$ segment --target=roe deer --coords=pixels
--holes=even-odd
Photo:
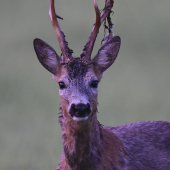
[[[78,57],[74,58],[72,55],[73,51],[69,48],[64,35],[60,28],[57,18],[63,19],[55,13],[54,0],[51,0],[49,14],[59,42],[62,53],[62,57],[59,57],[52,47],[40,39],[34,39],[34,45],[35,51],[40,62],[47,70],[53,74],[53,78],[59,85],[59,92],[61,103],[61,110],[59,120],[62,129],[63,151],[59,165],[57,170],[170,170],[170,123],[161,121],[140,122],[124,125],[117,127],[104,127],[97,121],[97,106],[98,84],[102,78],[103,72],[113,64],[118,54],[121,42],[119,36],[114,36],[111,32],[112,25],[110,18],[111,9],[113,5],[113,0],[106,0],[106,4],[101,17],[96,1],[94,0],[94,6],[96,14],[96,22],[88,41],[83,50],[83,53]],[[109,33],[105,38],[101,47],[95,57],[91,60],[91,55],[95,40],[99,31],[100,26],[106,18],[108,22]]]

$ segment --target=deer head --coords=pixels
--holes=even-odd
[[[54,0],[51,0],[50,8],[49,13],[53,26],[57,36],[62,53],[62,58],[57,54],[53,48],[43,41],[39,39],[34,39],[34,48],[38,58],[40,62],[49,72],[53,74],[54,80],[58,83],[59,87],[59,92],[63,117],[65,119],[78,122],[86,121],[96,113],[97,106],[98,84],[100,81],[105,70],[111,66],[115,60],[118,54],[120,46],[120,37],[115,36],[110,32],[106,38],[105,36],[105,41],[102,45],[98,52],[92,60],[91,55],[93,49],[94,43],[100,28],[102,22],[110,15],[111,9],[113,5],[113,0],[106,0],[106,5],[103,13],[100,17],[100,12],[97,5],[96,0],[94,0],[94,6],[96,14],[96,22],[88,41],[80,57],[76,57],[76,58],[72,56],[73,51],[69,48],[64,35],[60,28],[57,18],[61,18],[55,12],[54,4]]]

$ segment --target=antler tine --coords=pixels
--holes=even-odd
[[[113,6],[114,1],[112,0],[106,0],[106,2],[103,14],[100,17],[100,12],[96,2],[96,0],[93,0],[94,4],[94,6],[96,14],[96,22],[91,34],[88,41],[85,46],[83,50],[83,54],[82,52],[81,57],[87,59],[85,60],[90,60],[91,55],[95,41],[101,25],[105,19],[110,13]]]
[[[101,23],[100,20],[100,12],[98,6],[96,2],[96,0],[93,0],[94,4],[94,8],[96,13],[96,22],[94,27],[92,31],[91,37],[91,41],[89,41],[89,47],[86,52],[86,55],[87,59],[91,59],[90,58],[93,48],[97,35],[98,34]]]
[[[50,4],[49,15],[51,19],[52,23],[53,26],[56,33],[57,37],[60,47],[60,48],[62,52],[64,62],[65,61],[66,61],[71,58],[72,58],[72,55],[71,55],[73,52],[73,50],[69,49],[67,41],[65,40],[65,36],[61,29],[57,19],[58,18],[63,19],[60,16],[55,13],[54,0],[50,0]]]

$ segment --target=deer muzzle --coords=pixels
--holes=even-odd
[[[86,104],[81,103],[77,104],[72,104],[70,108],[69,112],[73,119],[78,121],[82,120],[86,120],[91,112],[90,104],[88,103]]]

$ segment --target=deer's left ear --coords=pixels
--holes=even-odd
[[[105,36],[105,41],[106,41],[99,50],[97,54],[93,59],[93,61],[98,68],[98,70],[102,73],[111,66],[117,57],[119,50],[121,42],[121,40],[119,36],[114,36],[111,34],[109,34],[106,38]]]

